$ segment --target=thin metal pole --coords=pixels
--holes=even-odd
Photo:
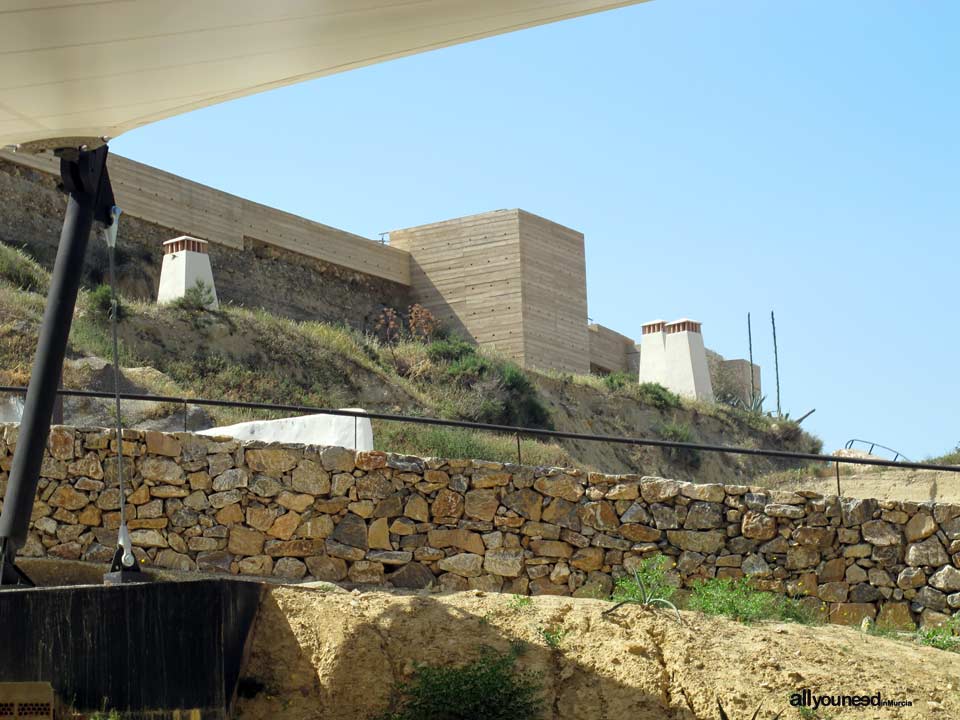
[[[836,475],[837,495],[840,496],[842,495],[840,481],[840,466],[838,461],[835,464]]]
[[[188,429],[188,406],[186,401],[184,401],[183,406],[183,429],[185,433]]]
[[[781,406],[780,383],[778,356],[778,352],[776,328],[774,312],[771,310],[771,318],[773,338],[775,365],[776,388],[777,406],[777,416],[782,417]]]
[[[106,170],[107,147],[103,146],[95,150],[80,150],[61,157],[61,174],[68,199],[57,255],[51,277],[45,312],[39,334],[37,348],[21,420],[18,439],[10,472],[3,512],[0,516],[0,565],[12,564],[16,551],[26,540],[44,452],[47,442],[81,277],[81,271],[91,230],[105,184],[111,206],[113,201]],[[4,570],[0,583],[11,574]]]
[[[517,433],[516,436],[517,451],[518,461],[518,465],[522,465],[521,442],[521,437],[519,433]]]
[[[838,460],[837,456],[803,452],[740,447],[736,446],[675,441],[652,438],[588,434],[506,425],[489,424],[467,421],[456,421],[436,418],[275,403],[242,402],[132,393],[121,393],[122,399],[168,403],[181,403],[185,401],[199,406],[230,407],[307,414],[323,414],[341,417],[355,417],[386,421],[472,429],[510,435],[519,434],[523,437],[557,438],[651,447],[676,448],[744,455],[832,463]],[[960,465],[943,465],[934,463],[898,462],[876,458],[844,457],[839,461],[848,464],[960,473]],[[60,390],[64,396],[79,397],[112,398],[112,394],[99,391],[75,390]],[[24,388],[13,386],[0,386],[0,392],[22,393]]]
[[[752,339],[752,328],[751,315],[748,311],[747,315],[748,333],[748,339],[750,371],[751,395],[750,399],[752,407],[756,397],[756,392],[754,372],[754,363]]]
[[[115,415],[117,446],[117,474],[119,497],[120,527],[122,532],[126,527],[126,501],[123,477],[123,455],[122,422],[120,388],[120,369],[118,329],[119,319],[119,304],[116,289],[115,247],[116,237],[114,233],[111,240],[108,234],[108,255],[109,277],[111,292],[111,315],[112,353],[114,368],[114,385]],[[118,223],[118,218],[115,214],[114,224]]]

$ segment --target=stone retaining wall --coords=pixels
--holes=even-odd
[[[125,431],[123,448],[135,475],[128,496],[128,520],[138,555],[143,563],[184,570],[424,587],[585,596],[608,595],[614,580],[650,554],[662,553],[674,559],[674,580],[687,587],[702,578],[750,576],[758,587],[797,596],[826,611],[833,622],[856,624],[867,616],[895,626],[940,622],[960,605],[960,506],[827,497],[810,492],[768,492],[756,487],[696,484],[630,475],[610,475],[467,460],[426,459],[329,447],[257,444],[181,433]],[[55,427],[51,434],[29,540],[20,554],[106,562],[111,559],[119,523],[115,435],[107,430]],[[0,498],[5,489],[18,427],[0,426]]]

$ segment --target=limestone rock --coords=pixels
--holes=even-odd
[[[864,522],[861,527],[861,532],[864,540],[879,546],[890,546],[899,544],[901,541],[901,535],[898,529],[893,525],[883,520],[875,520]]]
[[[343,559],[326,555],[306,557],[305,561],[310,575],[319,580],[331,582],[339,582],[347,576],[347,567],[346,563]]]
[[[339,543],[364,550],[368,549],[368,536],[366,524],[363,519],[356,515],[352,514],[348,514],[341,519],[334,529],[331,538]]]
[[[518,577],[522,574],[524,567],[524,555],[521,548],[506,548],[502,547],[486,551],[483,563],[483,567],[486,572],[499,576],[512,577]]]
[[[521,516],[533,521],[540,521],[541,517],[543,501],[543,496],[533,490],[528,488],[524,488],[505,494],[502,500],[503,505]]]
[[[948,564],[950,561],[948,554],[937,537],[932,536],[923,541],[910,544],[907,549],[906,556],[906,561],[908,565],[916,567],[919,566],[940,566]]]
[[[951,565],[946,565],[932,575],[929,579],[929,584],[939,590],[950,593],[960,591],[960,571]]]
[[[452,573],[464,577],[475,577],[481,574],[483,563],[483,556],[472,553],[461,553],[443,559],[438,562],[438,567],[445,572]]]
[[[541,493],[553,497],[558,497],[571,502],[577,502],[584,495],[584,489],[581,483],[577,479],[565,474],[538,478],[534,483],[534,488]]]
[[[768,540],[774,538],[777,532],[776,527],[776,520],[761,513],[751,511],[747,511],[744,515],[741,522],[741,532],[744,537],[752,539],[763,540]]]
[[[278,447],[267,447],[263,448],[248,449],[245,452],[246,464],[253,473],[264,473],[271,476],[278,477],[296,467],[299,461],[297,454],[290,450]]]
[[[927,538],[934,534],[937,528],[934,518],[927,514],[921,512],[916,514],[908,521],[904,527],[904,532],[907,542],[912,543],[918,542]]]
[[[427,588],[436,582],[436,578],[428,567],[418,562],[410,562],[387,576],[386,580],[391,583],[394,587],[403,588],[418,589]]]

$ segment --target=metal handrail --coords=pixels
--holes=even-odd
[[[778,450],[772,450],[644,438],[588,434],[542,429],[435,418],[295,405],[206,399],[131,393],[120,393],[121,399],[176,404],[185,406],[194,405],[329,415],[481,430],[519,436],[581,440],[664,448],[671,448],[820,462],[931,470],[960,473],[960,466],[940,465],[929,463],[897,462],[879,459],[850,457]],[[58,395],[77,397],[113,398],[114,394],[100,391],[60,389]],[[16,386],[0,386],[0,393],[23,394],[27,388]]]
[[[880,448],[894,454],[893,462],[896,462],[898,458],[902,457],[907,462],[911,462],[905,455],[894,449],[878,443],[855,438],[848,441],[845,445],[845,449],[852,449],[855,443],[859,443],[871,446],[867,453],[872,455],[874,448]]]

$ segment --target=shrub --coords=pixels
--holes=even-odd
[[[46,271],[34,260],[21,250],[0,243],[0,277],[18,289],[33,292],[46,293],[49,285],[49,277]]]
[[[416,340],[425,341],[429,341],[440,334],[440,325],[433,313],[419,304],[414,304],[408,308],[408,325],[410,336]]]
[[[543,706],[539,674],[516,671],[517,650],[502,654],[485,647],[478,659],[462,666],[450,667],[424,665],[417,669],[412,680],[397,687],[396,709],[379,716],[379,720],[534,720],[542,716]]]
[[[658,425],[654,428],[663,439],[676,442],[691,443],[696,442],[696,436],[690,427],[682,422],[670,421]],[[693,448],[665,448],[664,452],[667,457],[685,464],[694,469],[699,468],[701,461],[700,451]]]
[[[196,283],[185,291],[183,296],[175,300],[172,304],[178,309],[190,313],[200,313],[209,310],[213,303],[214,299],[212,288],[208,286],[201,280],[197,280]]]
[[[754,589],[746,578],[734,579],[724,578],[705,580],[694,585],[689,602],[689,608],[711,615],[722,615],[745,623],[749,623],[764,619],[782,619],[779,598],[770,593]]]
[[[602,381],[604,385],[609,391],[614,392],[637,382],[635,377],[631,374],[621,371],[617,371],[603,376]]]
[[[435,340],[427,346],[427,355],[430,360],[434,362],[455,362],[467,356],[477,354],[477,347],[454,334],[446,338]]]
[[[112,312],[112,292],[109,285],[100,285],[90,292],[88,298],[88,308],[93,318],[100,322],[104,323],[109,322]],[[125,311],[118,295],[117,300],[117,318],[118,322],[124,319],[125,315]]]
[[[653,383],[647,382],[638,384],[636,391],[638,400],[646,404],[651,405],[660,410],[672,409],[681,407],[681,400],[679,396],[658,383]]]

